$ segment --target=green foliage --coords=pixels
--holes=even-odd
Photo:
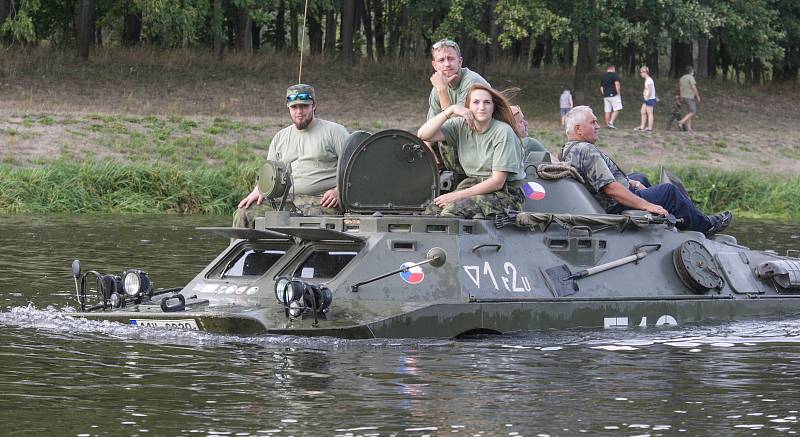
[[[203,167],[193,170],[186,170],[174,165],[152,164],[122,164],[105,161],[99,162],[71,163],[57,160],[46,167],[3,169],[0,173],[0,211],[7,213],[50,213],[54,212],[103,213],[127,213],[160,212],[218,214],[230,214],[237,202],[246,195],[253,183],[257,169],[254,165],[224,166],[220,168],[209,168]]]
[[[34,42],[38,39],[32,15],[39,9],[40,5],[39,0],[19,0],[17,7],[8,17],[0,28],[0,36],[4,36],[8,37],[12,40],[27,43]]]

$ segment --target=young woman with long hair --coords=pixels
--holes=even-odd
[[[425,123],[418,131],[418,135],[423,141],[436,142],[445,141],[456,148],[459,162],[468,177],[457,186],[455,191],[436,197],[427,212],[448,216],[471,218],[480,217],[487,218],[503,212],[503,208],[521,209],[524,199],[520,184],[525,176],[523,164],[522,148],[510,104],[504,96],[490,87],[477,83],[470,88],[465,101],[467,106],[451,105]]]

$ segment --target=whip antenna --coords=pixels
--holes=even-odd
[[[299,49],[300,53],[300,61],[298,77],[298,83],[302,83],[302,74],[303,56],[304,40],[306,27],[306,23],[308,4],[308,0],[305,0],[304,13],[303,18],[303,22],[301,30],[301,41]]]

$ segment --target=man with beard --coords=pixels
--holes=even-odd
[[[340,214],[337,183],[337,163],[348,137],[348,131],[341,125],[315,117],[316,104],[314,88],[303,83],[288,87],[286,95],[287,108],[293,124],[279,131],[273,138],[268,151],[267,159],[284,163],[291,167],[293,183],[292,190],[293,194],[287,203],[289,210],[295,209],[305,215]],[[255,217],[275,209],[271,201],[265,202],[256,185],[250,194],[241,200],[234,215],[233,227],[253,228]]]

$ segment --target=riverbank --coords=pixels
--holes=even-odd
[[[252,172],[264,158],[271,136],[289,123],[282,103],[286,85],[296,81],[296,60],[290,57],[233,55],[218,63],[204,52],[119,49],[94,54],[88,64],[76,62],[70,52],[37,49],[5,52],[0,65],[0,173],[3,178],[0,211],[69,211],[70,205],[86,205],[73,211],[137,211],[132,203],[126,206],[91,206],[94,202],[47,204],[47,195],[33,195],[36,188],[11,186],[32,183],[45,172],[65,175],[59,184],[70,186],[68,171],[88,173],[97,171],[139,178],[148,172],[164,172],[163,181],[176,183],[169,192],[203,192],[174,203],[146,199],[160,190],[140,192],[143,211],[209,212],[227,213],[252,184]],[[619,130],[602,130],[599,145],[629,171],[667,167],[684,177],[694,197],[709,198],[708,211],[735,205],[738,211],[800,218],[800,213],[782,198],[800,195],[800,130],[796,130],[798,85],[751,87],[708,80],[699,81],[703,99],[693,134],[666,130],[670,101],[676,85],[673,79],[655,78],[662,102],[656,110],[656,131],[648,135],[631,130],[638,124],[640,78],[623,77],[623,95],[626,105],[618,121]],[[303,66],[304,80],[317,86],[320,117],[340,122],[352,130],[377,131],[393,127],[414,131],[424,121],[431,64],[423,59],[416,63],[387,62],[377,65],[360,65],[348,70],[323,58],[312,58]],[[515,103],[521,104],[530,122],[532,133],[554,152],[564,143],[557,110],[558,94],[571,83],[571,72],[558,69],[527,70],[507,62],[488,65],[483,73],[498,89],[520,87]],[[136,187],[135,179],[127,182],[119,175],[93,182],[110,186],[97,190],[110,198],[123,197],[113,186]],[[602,108],[600,97],[592,93],[585,102],[596,109]],[[226,205],[206,204],[206,193],[225,199]],[[28,198],[42,199],[35,207]],[[21,190],[25,198],[10,197]],[[717,198],[730,202],[717,206]],[[764,209],[763,199],[773,199]]]

